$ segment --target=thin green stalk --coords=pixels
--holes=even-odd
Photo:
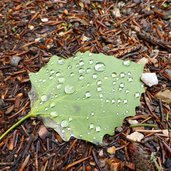
[[[131,128],[136,127],[157,127],[157,125],[153,124],[136,124],[134,125],[130,125]]]
[[[27,119],[34,116],[32,115],[34,114],[30,113],[29,114],[25,116],[16,123],[13,125],[0,136],[0,141],[12,130],[18,126]]]

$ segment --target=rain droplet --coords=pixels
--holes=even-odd
[[[83,74],[82,76],[81,74],[79,77],[79,80],[83,80],[84,78]]]
[[[52,80],[53,78],[54,77],[50,76],[49,79]]]
[[[64,60],[62,58],[58,60],[58,64],[63,65],[64,64]]]
[[[124,62],[123,60],[123,65],[128,66],[132,63],[131,62],[130,60],[125,60]]]
[[[57,77],[61,75],[60,72],[56,72],[56,75]]]
[[[101,131],[101,127],[99,126],[96,127],[96,132],[100,132]]]
[[[98,80],[97,83],[97,85],[101,85],[102,83],[102,81]]]
[[[72,66],[70,65],[68,65],[67,69],[72,69]]]
[[[59,83],[56,87],[57,89],[61,89],[62,87],[61,83],[60,85]]]
[[[91,114],[93,117],[95,113],[93,112],[91,112]]]
[[[50,74],[54,74],[56,72],[53,70],[51,70]]]
[[[64,128],[66,128],[69,124],[70,123],[66,120],[64,120],[61,122],[61,126]]]
[[[124,88],[124,84],[122,83],[120,83],[119,87],[122,88]]]
[[[56,111],[53,111],[49,114],[53,117],[57,117],[58,116]]]
[[[117,73],[115,72],[113,72],[112,75],[113,78],[117,77]]]
[[[116,83],[117,82],[113,81],[113,85],[116,85]]]
[[[91,68],[87,68],[86,72],[89,73],[91,73]]]
[[[103,98],[103,94],[100,94],[99,97],[102,98]]]
[[[129,102],[127,101],[129,100],[125,99],[123,100],[124,104],[127,104]]]
[[[94,124],[90,124],[89,127],[89,129],[93,129],[94,128]]]
[[[101,87],[97,87],[97,91],[100,92],[102,91],[102,88]]]
[[[122,78],[126,77],[125,76],[125,75],[122,71],[120,74],[121,79]]]
[[[109,103],[111,101],[108,99],[107,98],[106,103]]]
[[[79,71],[80,74],[84,74],[85,72],[86,71],[82,68],[80,68]]]
[[[105,70],[105,66],[104,63],[100,62],[98,62],[95,66],[95,70],[101,72]]]
[[[118,99],[117,102],[120,103],[121,103],[121,99]]]
[[[70,118],[69,116],[69,122],[73,121],[72,120],[71,116]]]
[[[52,108],[56,105],[53,101],[51,104],[50,104],[51,109]]]
[[[130,76],[131,76],[131,72],[128,72],[127,75]]]
[[[89,52],[89,56],[92,56],[94,54],[90,53]]]
[[[79,66],[83,66],[84,64],[83,60],[80,60],[79,65]]]
[[[129,77],[128,80],[130,82],[134,81],[133,80],[133,78]]]
[[[87,98],[90,98],[91,96],[91,94],[88,90],[85,94],[86,99]]]
[[[64,89],[64,90],[66,94],[70,94],[74,93],[75,90],[73,86],[69,85],[66,85]]]
[[[74,75],[73,71],[72,73],[71,71],[70,76],[73,77]]]
[[[128,90],[127,90],[125,91],[127,95],[130,91]]]
[[[94,78],[92,79],[97,79],[97,74],[94,73],[92,77]]]
[[[136,92],[138,93],[135,93],[135,97],[138,98],[140,97],[140,93]]]
[[[114,104],[116,102],[113,98],[112,100],[112,104]]]
[[[46,107],[45,110],[46,111],[49,109]]]
[[[62,78],[58,78],[59,83],[64,83],[65,79],[64,77],[60,77]]]
[[[44,96],[41,96],[41,101],[45,102],[46,100],[47,102],[48,98],[46,95],[42,95]]]
[[[89,60],[89,64],[93,64],[93,60],[91,60],[93,59]]]

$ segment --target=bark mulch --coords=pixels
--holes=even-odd
[[[104,139],[105,146],[96,146],[90,143],[80,140],[72,138],[69,142],[64,142],[57,133],[50,129],[46,129],[40,119],[29,119],[8,134],[0,143],[0,170],[19,171],[31,170],[35,171],[56,170],[60,171],[65,170],[78,171],[102,171],[135,170],[140,171],[167,170],[171,170],[171,108],[169,98],[162,97],[161,99],[156,98],[156,94],[164,90],[170,91],[171,87],[171,0],[124,0],[120,1],[104,0],[17,0],[4,0],[0,2],[0,114],[0,134],[1,134],[30,111],[30,101],[28,97],[28,93],[31,87],[28,74],[30,72],[37,72],[43,65],[47,63],[51,56],[55,54],[64,57],[71,57],[78,51],[84,52],[89,50],[94,53],[103,53],[109,55],[113,55],[121,59],[128,59],[137,62],[141,59],[147,62],[144,72],[156,72],[160,84],[150,87],[146,87],[146,91],[141,98],[141,106],[137,107],[136,114],[132,119],[147,125],[140,127],[130,127],[127,117],[124,121],[122,127],[116,128],[114,137],[106,135]],[[145,136],[140,143],[132,142],[125,137],[138,130]]]

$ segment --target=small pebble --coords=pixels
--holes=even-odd
[[[143,64],[144,65],[148,63],[148,59],[144,57],[140,59],[137,63],[139,64]]]
[[[38,131],[38,134],[41,139],[42,139],[46,138],[49,132],[48,132],[47,128],[43,125],[41,125]]]
[[[48,18],[41,18],[41,21],[44,22],[48,22]]]
[[[99,152],[99,156],[103,157],[102,156],[104,155],[103,150],[100,150]]]
[[[141,77],[141,79],[147,86],[152,87],[153,85],[157,85],[158,83],[158,79],[156,73],[143,73]]]
[[[130,140],[137,142],[141,142],[141,141],[144,137],[144,135],[143,134],[138,132],[135,132],[129,135],[127,135],[127,138]]]
[[[116,149],[116,147],[114,146],[107,148],[107,152],[112,155],[113,154],[115,153]]]
[[[165,91],[161,91],[156,94],[155,93],[155,97],[157,97],[157,98],[162,100],[163,101],[168,104],[171,104],[171,91],[169,90],[163,90]]]
[[[140,123],[136,120],[128,120],[128,123],[131,125],[135,125]]]
[[[14,66],[18,66],[19,63],[21,59],[19,56],[13,56],[10,61],[11,65]]]

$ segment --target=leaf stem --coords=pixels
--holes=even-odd
[[[32,117],[33,117],[35,116],[31,113],[29,113],[29,114],[25,116],[13,125],[8,129],[1,135],[0,136],[0,141],[12,130],[18,126],[23,122],[29,118]]]
[[[136,124],[134,125],[130,125],[131,128],[138,127],[157,127],[157,125],[153,124]]]

